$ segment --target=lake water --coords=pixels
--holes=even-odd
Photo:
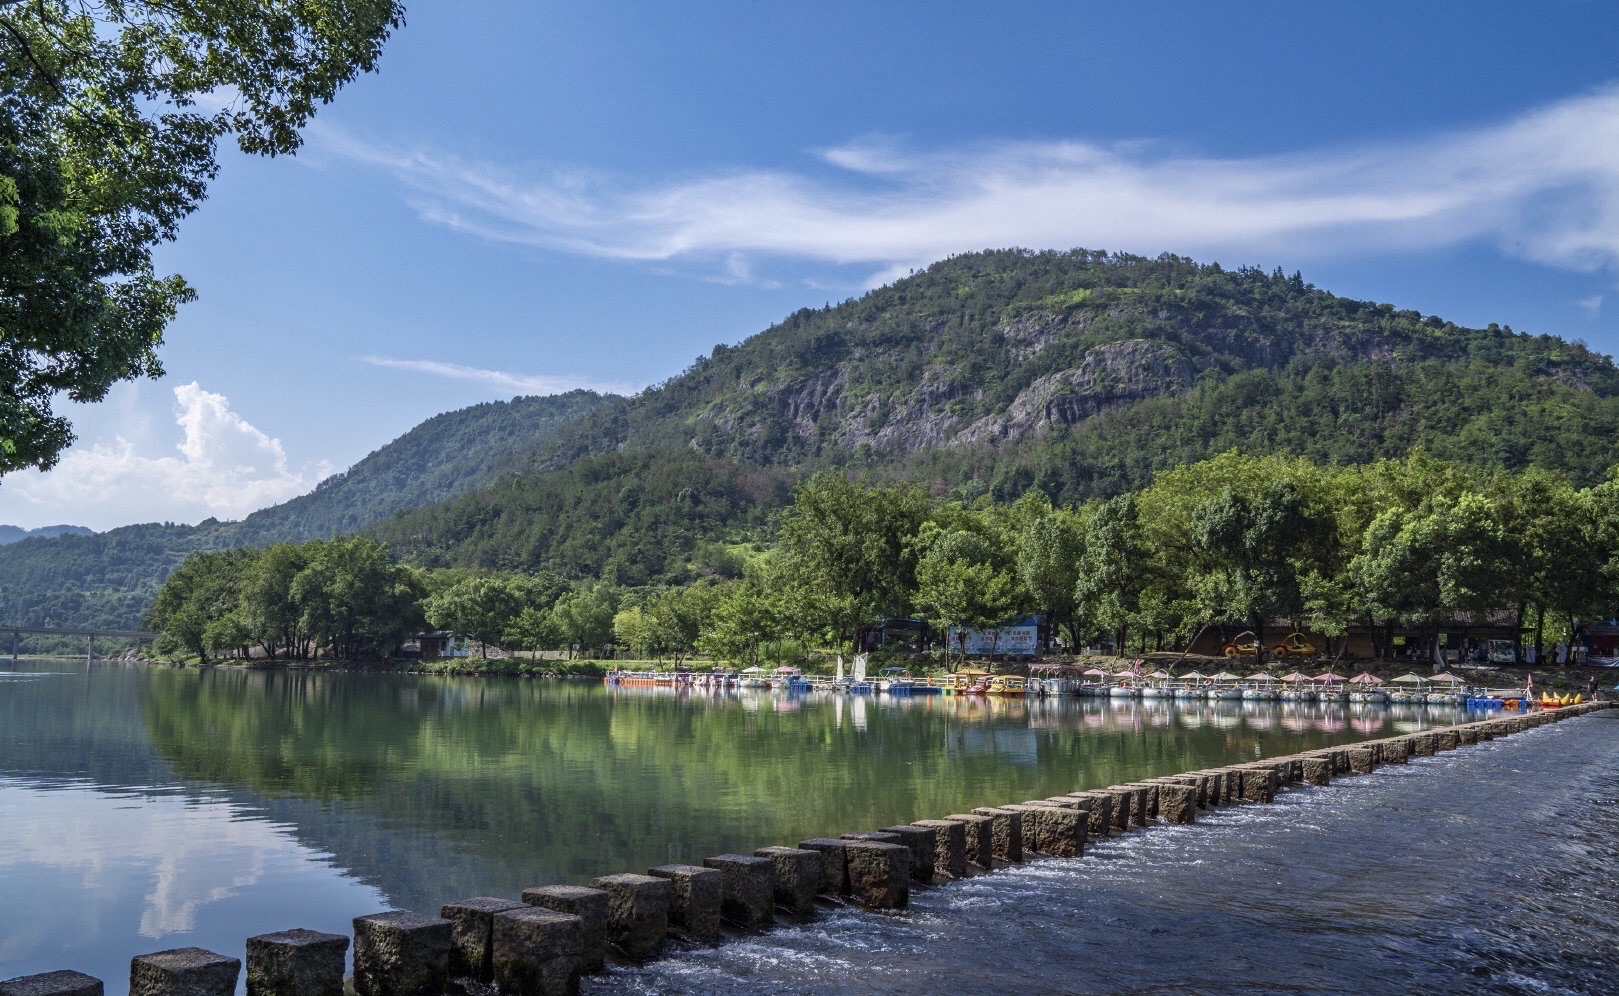
[[[766,937],[684,954],[592,984],[590,993],[754,994],[942,992],[983,994],[1084,993],[1614,994],[1619,986],[1619,713],[1603,712],[1335,783],[1283,793],[1276,805],[1234,807],[1201,814],[1197,825],[1133,833],[1093,844],[1082,859],[1047,859],[913,893],[909,910],[884,916],[843,908],[807,926],[780,926]]]
[[[1092,699],[1029,700],[712,697],[537,680],[24,664],[0,677],[0,978],[70,967],[104,978],[111,993],[124,992],[131,955],[191,944],[239,956],[246,936],[296,926],[347,933],[350,918],[389,907],[433,911],[445,901],[476,895],[515,895],[523,888],[899,822],[1455,721],[1455,711],[1239,704],[1118,704]],[[931,927],[979,904],[992,906],[1060,871],[1039,865],[920,893],[911,915],[854,926],[850,942],[900,949],[929,943]],[[612,986],[753,988],[747,944],[651,974],[615,976]],[[805,953],[830,965],[846,956],[835,920],[821,935],[839,954]],[[788,974],[768,983],[815,992],[825,978]],[[1096,849],[1150,847],[1145,834]],[[1037,953],[1037,934],[1018,942]],[[1243,812],[1216,820],[1261,819]]]

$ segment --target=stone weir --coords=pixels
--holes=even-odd
[[[900,825],[707,858],[701,865],[674,864],[593,879],[587,886],[555,885],[526,889],[518,899],[479,897],[448,903],[435,915],[389,910],[353,920],[353,992],[360,996],[466,996],[494,991],[521,996],[576,993],[583,974],[607,971],[612,961],[643,963],[660,957],[668,940],[687,945],[716,943],[768,929],[779,914],[801,920],[813,916],[821,901],[851,902],[873,910],[905,909],[914,884],[934,884],[1037,856],[1080,857],[1088,840],[1160,824],[1190,824],[1201,810],[1244,803],[1270,803],[1294,786],[1313,786],[1507,735],[1616,704],[1592,703],[1478,722],[998,806]],[[344,996],[348,937],[302,929],[248,937],[245,946],[247,996]],[[131,962],[131,996],[234,996],[243,965],[240,959],[195,947],[138,955]],[[0,996],[103,996],[103,981],[74,971],[58,971],[0,982]]]

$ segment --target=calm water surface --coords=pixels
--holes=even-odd
[[[132,954],[192,944],[239,956],[246,936],[298,925],[346,933],[351,917],[387,908],[434,910],[445,901],[475,895],[514,895],[522,888],[956,812],[968,807],[1012,801],[1454,721],[1454,712],[1242,705],[1117,704],[1091,699],[1032,700],[715,697],[534,680],[25,664],[0,674],[0,978],[69,967],[100,976],[113,994],[124,992]],[[997,890],[1031,888],[1053,869],[1040,866],[925,893],[910,919],[852,931],[865,943],[904,948],[929,916],[951,916],[951,904],[995,903]],[[627,979],[628,984],[707,989],[677,973]],[[813,974],[770,981],[810,991],[826,985]],[[749,972],[699,962],[698,970],[746,980]]]

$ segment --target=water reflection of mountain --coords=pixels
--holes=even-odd
[[[94,671],[0,687],[0,772],[35,779],[79,779],[116,789],[165,786],[232,801],[287,827],[295,838],[406,907],[427,908],[462,895],[510,893],[522,887],[838,832],[1215,764],[1235,756],[1286,753],[1353,735],[1342,714],[1272,704],[1123,702],[1093,699],[853,698],[670,694],[661,689],[608,692],[598,685],[528,680],[224,670],[115,669],[98,666]]]

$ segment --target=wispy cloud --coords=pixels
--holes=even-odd
[[[196,521],[208,517],[232,519],[307,491],[332,470],[324,463],[298,470],[291,466],[281,441],[266,434],[234,411],[225,395],[204,390],[194,382],[174,387],[174,423],[180,432],[175,455],[149,455],[139,437],[117,436],[110,442],[72,448],[50,472],[22,471],[7,476],[0,491],[0,521],[34,521],[43,516],[51,522],[67,514],[74,523],[99,529],[139,521]]]
[[[327,147],[393,173],[423,220],[478,237],[606,258],[701,264],[718,280],[755,281],[755,258],[863,266],[877,281],[954,252],[990,247],[1066,248],[1076,245],[1139,251],[1294,258],[1437,248],[1485,241],[1514,256],[1577,271],[1619,266],[1619,88],[1606,88],[1485,127],[1408,140],[1245,158],[1207,158],[1166,151],[1151,143],[1005,142],[913,152],[879,137],[816,153],[822,166],[797,172],[740,168],[712,174],[646,181],[565,170],[539,176],[434,150],[391,148],[326,131]]]
[[[1596,294],[1576,302],[1581,308],[1593,316],[1600,314],[1604,298],[1604,294]]]
[[[400,370],[491,386],[501,392],[522,395],[552,395],[580,389],[619,394],[633,394],[640,388],[625,383],[600,381],[569,375],[534,375],[486,369],[439,361],[402,359],[375,355],[361,357],[363,362],[378,367]]]

